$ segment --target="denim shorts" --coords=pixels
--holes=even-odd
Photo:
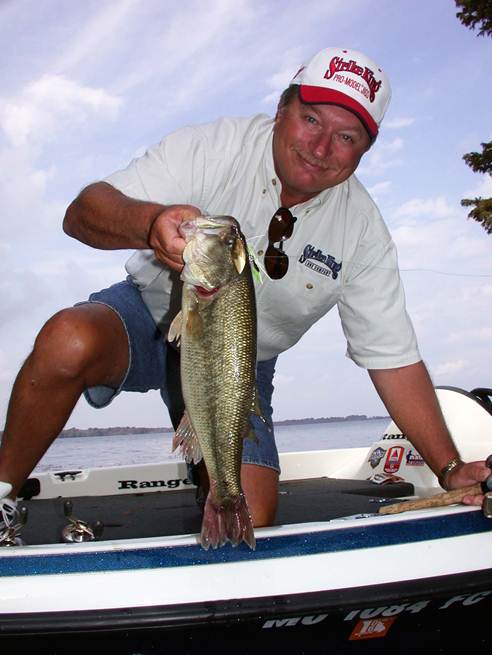
[[[98,386],[87,389],[84,394],[89,404],[96,408],[106,407],[122,391],[139,392],[143,393],[152,389],[159,390],[168,410],[175,429],[185,409],[181,393],[179,362],[179,355],[175,349],[169,345],[153,319],[136,286],[129,279],[90,295],[88,302],[104,304],[114,310],[120,318],[128,335],[129,351],[129,365],[121,385],[116,389],[105,386]],[[257,387],[262,415],[262,419],[251,412],[250,423],[256,438],[245,438],[243,446],[243,462],[264,466],[280,472],[279,459],[274,437],[272,414],[273,377],[275,369],[276,357],[257,364]]]

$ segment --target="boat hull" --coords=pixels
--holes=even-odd
[[[0,644],[4,647],[33,648],[39,653],[81,653],[96,647],[100,649],[111,646],[111,651],[125,654],[182,652],[187,653],[271,653],[274,648],[286,653],[379,653],[414,653],[419,646],[434,647],[441,653],[461,652],[457,642],[466,637],[467,647],[480,654],[491,649],[486,627],[492,610],[492,570],[408,582],[312,593],[180,605],[172,607],[160,606],[99,611],[26,614],[20,621],[18,616],[3,616]]]
[[[419,512],[414,515],[349,517],[324,524],[285,526],[258,531],[257,549],[224,547],[218,551],[203,551],[192,537],[136,540],[132,543],[105,542],[77,545],[75,553],[66,545],[12,549],[0,558],[1,596],[0,642],[33,640],[48,651],[78,635],[75,648],[109,639],[118,644],[118,652],[168,652],[172,645],[192,654],[195,645],[216,642],[214,652],[240,652],[247,642],[257,652],[266,652],[275,644],[288,653],[320,653],[337,646],[336,652],[369,652],[368,644],[378,643],[378,651],[406,652],[407,642],[422,643],[423,638],[456,640],[456,628],[460,625],[479,643],[486,643],[485,618],[490,615],[492,594],[492,523],[476,508],[457,507]]]

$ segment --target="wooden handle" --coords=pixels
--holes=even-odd
[[[384,506],[379,508],[379,514],[393,514],[432,507],[438,507],[445,506],[461,502],[464,496],[469,495],[476,495],[482,493],[481,485],[478,483],[474,485],[435,495],[430,497],[416,500],[411,500]]]

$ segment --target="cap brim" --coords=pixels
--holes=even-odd
[[[345,108],[355,114],[359,119],[369,134],[371,139],[375,139],[378,134],[378,125],[363,106],[350,96],[335,90],[316,86],[304,85],[301,84],[299,88],[299,96],[302,101],[309,104],[333,104]]]

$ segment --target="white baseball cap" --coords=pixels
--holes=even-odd
[[[391,98],[391,88],[388,78],[379,66],[363,53],[345,48],[326,48],[321,51],[300,68],[290,84],[300,86],[299,95],[302,101],[309,104],[334,104],[342,107],[357,115],[373,140],[375,139]]]

